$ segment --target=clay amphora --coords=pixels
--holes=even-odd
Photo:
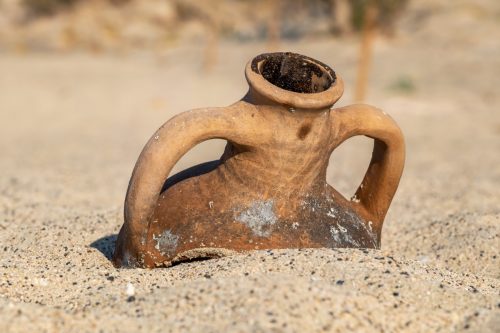
[[[245,70],[249,90],[242,100],[227,107],[198,109],[182,113],[167,121],[149,140],[138,159],[130,181],[125,203],[125,222],[119,233],[113,260],[116,266],[149,267],[166,266],[189,259],[217,257],[231,252],[256,249],[336,247],[379,248],[383,220],[396,190],[403,170],[405,151],[403,135],[393,119],[377,108],[360,104],[333,109],[333,105],[343,93],[343,81],[329,66],[308,57],[291,53],[271,53],[258,56],[249,62]],[[357,135],[364,135],[374,139],[374,149],[367,173],[352,199],[348,200],[326,182],[326,172],[331,152],[347,139]],[[226,148],[220,160],[196,166],[167,179],[172,167],[190,148],[203,141],[216,138],[227,139]]]

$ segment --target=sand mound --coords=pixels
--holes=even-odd
[[[460,274],[397,258],[384,252],[341,249],[337,250],[320,249],[316,250],[295,250],[261,251],[219,259],[179,265],[167,270],[127,270],[117,271],[103,260],[99,269],[83,258],[89,257],[86,251],[79,255],[81,264],[77,266],[67,265],[66,273],[56,266],[44,271],[45,278],[24,280],[24,287],[7,296],[20,301],[1,302],[3,331],[13,331],[22,322],[22,330],[58,329],[74,331],[90,330],[94,327],[135,331],[140,328],[150,331],[211,331],[242,330],[263,331],[288,329],[320,331],[327,330],[433,331],[443,327],[454,330],[480,326],[482,331],[496,327],[495,317],[498,281],[471,274]],[[130,283],[135,291],[132,298]],[[93,249],[90,254],[99,255]],[[23,282],[11,281],[15,285]]]

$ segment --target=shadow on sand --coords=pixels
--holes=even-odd
[[[115,247],[116,240],[117,238],[117,234],[113,234],[103,237],[102,237],[96,240],[90,244],[90,247],[94,248],[101,252],[107,259],[111,261]]]

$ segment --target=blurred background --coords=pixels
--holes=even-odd
[[[83,50],[94,52],[110,52],[121,53],[137,49],[146,50],[160,54],[186,42],[198,42],[215,45],[220,40],[242,43],[254,41],[266,41],[276,48],[280,40],[316,39],[343,36],[362,30],[366,10],[373,6],[378,12],[376,21],[384,35],[393,36],[396,31],[395,23],[407,7],[408,0],[309,0],[211,0],[205,1],[181,0],[2,0],[0,21],[2,33],[2,48],[22,51],[53,51],[57,52]]]
[[[284,323],[281,318],[273,325],[275,314],[290,318],[290,328],[298,321],[313,328],[325,324],[326,312],[321,309],[324,292],[335,291],[335,322],[321,328],[333,330],[344,323],[351,329],[372,326],[372,330],[415,331],[499,332],[498,302],[500,211],[500,0],[77,0],[0,0],[0,259],[0,331],[28,330],[31,324],[52,332],[97,323],[135,327],[129,319],[144,327],[169,327],[169,322],[188,326],[190,317],[202,314],[200,318],[227,318],[227,325],[244,314],[261,313],[264,319],[250,315],[249,325],[258,331]],[[289,51],[303,54],[329,64],[345,82],[345,93],[335,107],[362,101],[381,108],[395,119],[405,135],[407,156],[402,180],[385,220],[382,235],[382,257],[345,252],[332,255],[336,263],[311,261],[308,267],[301,258],[282,270],[261,263],[260,257],[237,259],[228,268],[243,267],[230,274],[222,260],[214,264],[196,263],[170,271],[114,270],[108,261],[123,220],[123,202],[132,170],[143,146],[158,127],[174,115],[193,108],[229,105],[239,100],[249,89],[244,76],[244,65],[256,55],[271,51]],[[327,175],[328,182],[349,199],[366,171],[374,144],[370,138],[358,137],[348,140],[332,153]],[[220,157],[226,142],[212,139],[195,147],[178,162],[173,172]],[[264,293],[279,304],[291,304],[269,316],[276,309],[256,302]],[[242,271],[257,293],[249,298],[247,285],[240,285]],[[136,301],[130,304],[128,281],[136,286]],[[293,286],[290,301],[280,286]]]
[[[466,203],[457,204],[456,197],[484,195],[480,200],[466,200],[471,209],[487,209],[498,197],[499,172],[496,158],[500,131],[498,86],[500,82],[500,1],[494,0],[204,0],[0,0],[0,96],[1,164],[10,197],[23,197],[23,183],[29,190],[30,200],[89,205],[102,208],[121,205],[132,168],[144,144],[157,127],[177,113],[193,108],[228,105],[243,97],[247,88],[243,72],[246,62],[260,53],[281,50],[301,53],[329,64],[345,80],[345,93],[338,106],[360,101],[378,106],[393,116],[403,129],[408,143],[407,167],[400,192],[402,210],[419,190],[420,198],[441,194],[443,213],[453,212]],[[354,138],[338,149],[332,156],[327,180],[349,197],[361,179],[371,154],[372,143],[367,138]],[[225,143],[220,139],[198,145],[180,161],[174,171],[219,157]]]

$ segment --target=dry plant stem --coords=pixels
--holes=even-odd
[[[334,23],[333,25],[335,29],[341,34],[347,34],[351,32],[351,8],[348,0],[331,0],[331,7],[333,12],[332,15],[334,19]]]
[[[218,53],[219,34],[219,30],[218,25],[214,22],[209,21],[207,24],[208,30],[206,39],[206,43],[203,60],[203,65],[202,67],[204,72],[211,72],[217,63]]]
[[[373,46],[376,35],[376,21],[378,13],[378,10],[374,4],[374,1],[369,1],[364,15],[362,35],[362,40],[360,48],[358,68],[355,91],[355,101],[362,102],[366,96],[367,87],[372,59]]]
[[[257,56],[247,66],[245,72],[250,89],[242,100],[228,107],[199,109],[182,113],[165,123],[149,140],[138,159],[130,181],[125,203],[125,222],[118,237],[114,258],[116,266],[149,267],[168,266],[189,252],[204,257],[218,256],[227,250],[242,251],[257,249],[321,247],[352,247],[379,248],[383,220],[399,183],[404,163],[404,143],[402,134],[395,122],[382,111],[367,105],[354,105],[337,109],[330,108],[343,94],[343,81],[331,68],[315,59],[292,53],[271,53]],[[353,200],[349,201],[326,182],[326,172],[331,152],[349,137],[365,135],[374,139],[374,150],[368,170]],[[220,160],[210,166],[200,165],[170,178],[178,181],[165,182],[176,162],[191,148],[201,142],[214,138],[226,139],[228,143]]]
[[[282,8],[282,0],[272,0],[270,1],[264,0],[265,6],[270,14],[267,19],[268,20],[267,24],[268,32],[268,49],[274,51],[278,49],[280,44],[280,38],[281,20],[282,16],[281,12]]]

